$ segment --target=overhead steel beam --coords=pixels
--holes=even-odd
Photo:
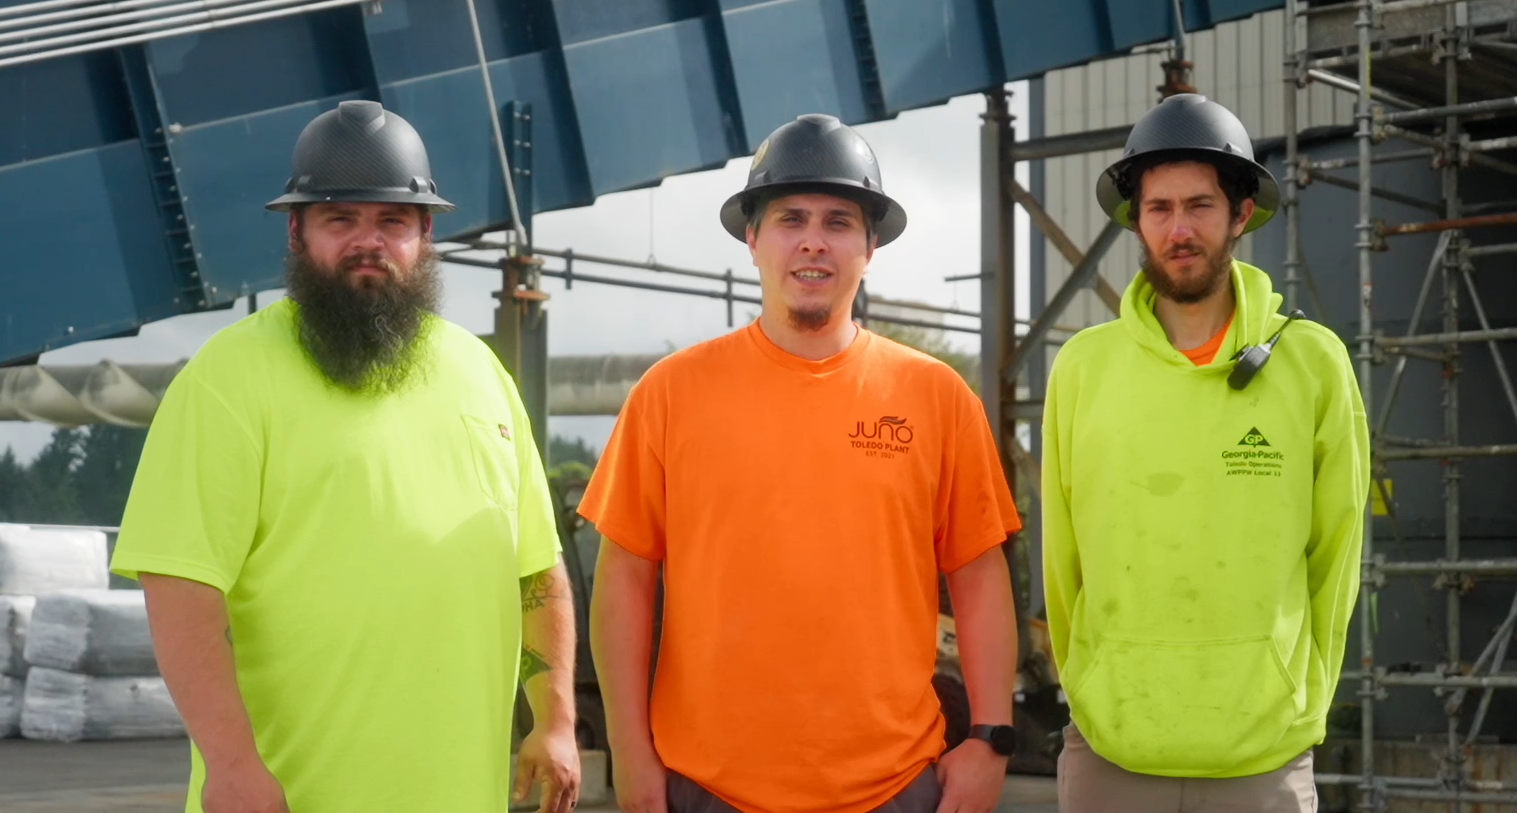
[[[1123,227],[1110,219],[1041,314],[1037,318],[1002,369],[1001,374],[1004,381],[1013,382],[1034,351],[1040,351],[1044,339],[1054,323],[1079,291],[1089,286],[1093,277],[1097,274],[1100,262],[1123,231]]]
[[[1116,127],[1050,136],[1020,141],[1006,145],[1013,162],[1047,159],[1123,148],[1133,125],[1125,125]]]
[[[1012,197],[1028,212],[1030,218],[1061,254],[1073,266],[1077,266],[1083,258],[1083,254],[1035,196],[1012,177],[1009,182]],[[1095,290],[1098,296],[1113,314],[1120,314],[1121,296],[1105,278],[1097,275],[1095,279]]]

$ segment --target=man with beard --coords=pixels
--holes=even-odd
[[[747,243],[760,276],[763,303],[758,321],[736,332],[675,353],[651,368],[633,389],[579,509],[603,534],[591,615],[591,639],[605,704],[618,802],[626,813],[867,813],[986,813],[996,807],[1015,740],[1011,727],[1016,645],[1012,591],[1003,545],[1021,526],[980,401],[948,365],[861,328],[849,315],[874,249],[894,241],[905,228],[905,211],[883,193],[875,156],[863,138],[831,116],[805,115],[775,131],[756,151],[746,188],[726,201],[719,218],[730,235]],[[944,724],[934,688],[939,573],[947,573],[974,726],[970,739],[944,755]],[[664,580],[663,628],[650,703],[651,632],[660,573]]]
[[[433,214],[454,208],[436,193],[424,145],[409,123],[374,102],[348,101],[312,120],[297,140],[288,192],[267,206],[288,216],[287,298],[214,335],[172,382],[152,425],[134,482],[112,566],[143,583],[158,662],[192,741],[187,811],[211,813],[506,811],[535,782],[541,785],[541,810],[566,813],[578,799],[579,765],[573,730],[573,615],[547,483],[518,392],[486,344],[436,314],[440,288],[431,241]],[[511,783],[512,712],[519,678],[531,703],[535,727],[521,744],[515,782]]]
[[[1317,807],[1310,748],[1325,738],[1326,715],[1340,674],[1349,619],[1356,599],[1369,474],[1368,432],[1362,402],[1345,344],[1327,327],[1278,313],[1282,301],[1264,272],[1233,257],[1237,239],[1268,221],[1280,202],[1275,180],[1254,158],[1249,134],[1228,110],[1195,94],[1181,94],[1165,100],[1134,125],[1123,156],[1098,179],[1098,200],[1113,219],[1136,232],[1142,244],[1142,271],[1126,290],[1118,320],[1080,332],[1059,351],[1050,376],[1044,410],[1043,499],[1045,590],[1054,652],[1073,718],[1059,762],[1061,810],[1067,813],[1218,813],[1222,811],[1313,811]]]

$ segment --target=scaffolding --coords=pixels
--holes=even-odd
[[[1403,536],[1388,483],[1388,465],[1400,461],[1436,461],[1442,463],[1443,556],[1435,561],[1390,561],[1375,548],[1374,517],[1366,516],[1358,619],[1361,666],[1342,675],[1345,685],[1357,683],[1360,708],[1359,774],[1318,774],[1317,783],[1357,788],[1359,810],[1382,811],[1395,799],[1446,803],[1450,811],[1470,810],[1469,805],[1517,806],[1517,782],[1484,780],[1471,771],[1471,753],[1485,723],[1494,690],[1517,688],[1517,672],[1503,669],[1517,623],[1517,601],[1472,663],[1461,639],[1461,600],[1477,580],[1517,575],[1517,558],[1471,560],[1462,547],[1461,468],[1468,458],[1517,455],[1517,443],[1467,446],[1460,438],[1460,360],[1466,346],[1483,343],[1489,350],[1508,406],[1517,417],[1517,396],[1499,344],[1517,338],[1517,328],[1492,328],[1471,272],[1477,259],[1517,251],[1517,245],[1471,246],[1467,231],[1517,223],[1517,213],[1475,214],[1463,201],[1459,171],[1470,164],[1517,176],[1517,166],[1486,154],[1517,146],[1517,137],[1470,140],[1467,123],[1517,111],[1517,97],[1461,101],[1461,69],[1498,49],[1516,49],[1517,3],[1510,0],[1365,0],[1308,6],[1303,0],[1286,0],[1285,189],[1286,303],[1294,308],[1300,285],[1312,283],[1301,240],[1301,192],[1330,169],[1357,169],[1356,180],[1333,179],[1357,192],[1356,240],[1358,291],[1357,368],[1373,439],[1374,486],[1396,540]],[[1431,579],[1432,589],[1445,592],[1442,663],[1424,672],[1391,671],[1377,661],[1376,597],[1391,578]],[[1438,776],[1404,777],[1377,771],[1376,705],[1388,700],[1390,690],[1438,692],[1447,722],[1436,757]],[[1374,256],[1407,234],[1439,234],[1404,335],[1384,336],[1374,323]],[[1313,81],[1354,93],[1357,157],[1314,163],[1301,153],[1297,129],[1298,94]],[[1441,375],[1442,437],[1395,438],[1387,430],[1409,363],[1437,364]],[[1377,163],[1426,159],[1440,175],[1442,199],[1433,206],[1372,184],[1372,170]],[[1388,61],[1416,55],[1441,93],[1434,103],[1374,86],[1374,70]],[[1434,220],[1396,225],[1377,223],[1371,208],[1376,198],[1434,210]],[[1440,327],[1437,332],[1420,332],[1436,280],[1440,285]],[[1375,368],[1392,362],[1381,403],[1372,400]],[[1393,151],[1378,146],[1389,137],[1418,147]],[[1467,727],[1463,718],[1474,693],[1481,695]],[[1461,329],[1461,316],[1478,319],[1479,330]]]

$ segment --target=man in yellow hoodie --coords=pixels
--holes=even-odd
[[[1065,813],[1194,813],[1316,810],[1310,748],[1325,737],[1326,716],[1341,670],[1350,615],[1357,596],[1370,455],[1363,404],[1347,350],[1334,332],[1295,313],[1286,318],[1267,274],[1231,256],[1237,238],[1267,222],[1280,204],[1277,182],[1254,158],[1250,138],[1234,114],[1201,96],[1185,93],[1167,98],[1136,123],[1122,157],[1100,177],[1096,192],[1105,212],[1140,237],[1142,269],[1125,292],[1118,320],[1082,331],[1062,348],[1050,374],[1044,420],[1045,578],[1050,632],[1073,719],[1059,763],[1061,810]]]

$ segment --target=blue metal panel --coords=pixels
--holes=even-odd
[[[179,169],[183,205],[194,232],[194,240],[209,303],[225,303],[249,292],[279,287],[282,275],[281,259],[286,247],[286,215],[265,210],[264,203],[280,195],[290,172],[291,147],[308,121],[346,99],[359,98],[357,93],[302,103],[253,115],[183,129],[172,137],[169,145]]]
[[[105,145],[136,137],[114,52],[104,52],[27,64],[0,72],[0,110],[6,111],[4,127],[0,127],[0,166]]]
[[[1107,0],[1106,9],[1112,35],[1112,48],[1121,51],[1143,44],[1169,38],[1173,30],[1173,0]]]
[[[68,344],[120,334],[143,323],[178,313],[168,269],[169,263],[147,183],[148,173],[139,144],[134,140],[0,169],[0,210],[6,211],[11,238],[3,246],[12,268],[4,276],[0,310],[0,360],[21,357]]]
[[[460,2],[426,2],[422,0],[386,0],[378,13],[364,16],[377,79],[383,84],[436,75],[477,64],[477,55],[466,3]],[[557,37],[551,11],[542,0],[476,0],[475,4],[486,61],[493,62],[557,47]]]
[[[1002,72],[997,46],[987,38],[987,20],[983,19],[979,0],[922,0],[906,4],[895,0],[866,0],[870,33],[880,77],[886,110],[891,113],[941,102],[953,97],[998,85]]]
[[[1061,2],[1038,2],[1035,11],[1027,0],[992,0],[1000,39],[1007,81],[1029,78],[1053,69],[1088,61],[1090,54],[1108,53],[1112,51],[1110,25],[1103,0],[1065,0]]]
[[[149,53],[167,122],[186,127],[375,87],[358,7],[353,6],[158,41],[150,44]]]
[[[585,42],[637,31],[643,31],[698,17],[704,10],[704,0],[553,0],[552,4],[562,42],[567,45]]]
[[[564,46],[564,55],[586,155],[592,193],[597,195],[637,187],[674,174],[721,166],[739,153],[733,143],[739,135],[731,114],[722,106],[712,54],[712,28],[701,18]]]
[[[384,86],[381,100],[416,125],[426,144],[441,194],[460,208],[457,212],[441,216],[436,224],[440,234],[454,234],[509,220],[509,208],[480,75],[475,66],[432,77]],[[534,205],[537,211],[549,211],[593,202],[572,107],[567,102],[566,81],[556,68],[557,58],[555,54],[531,54],[489,65],[495,100],[502,106],[513,100],[532,105]]]
[[[723,0],[723,19],[745,131],[744,154],[753,151],[769,133],[802,112],[829,113],[850,124],[868,121],[868,113],[844,0]]]
[[[302,126],[341,98],[378,98],[407,116],[427,140],[442,191],[461,207],[437,222],[442,235],[504,223],[507,209],[465,4],[458,0],[385,0],[382,6],[356,6],[158,41],[145,46],[152,68],[129,95],[119,54],[107,51],[0,70],[0,109],[19,111],[0,132],[0,204],[35,214],[36,189],[50,190],[49,216],[2,233],[0,255],[18,259],[21,272],[0,275],[0,362],[48,346],[131,328],[140,320],[226,303],[241,292],[279,284],[284,219],[261,209],[286,181],[290,151]],[[519,102],[532,108],[533,210],[546,211],[590,203],[599,194],[657,184],[670,175],[724,165],[801,112],[829,112],[852,124],[871,121],[994,85],[1109,56],[1171,36],[1171,0],[475,0],[497,105]],[[1189,30],[1279,7],[1283,0],[1182,0]],[[193,260],[180,257],[178,288],[171,255],[190,241],[214,295],[194,297]],[[99,283],[54,273],[59,246],[67,260],[128,282]],[[159,111],[133,108],[133,100],[162,107],[166,144],[137,142],[137,129],[155,130]],[[181,235],[174,196],[181,194],[189,236]]]

